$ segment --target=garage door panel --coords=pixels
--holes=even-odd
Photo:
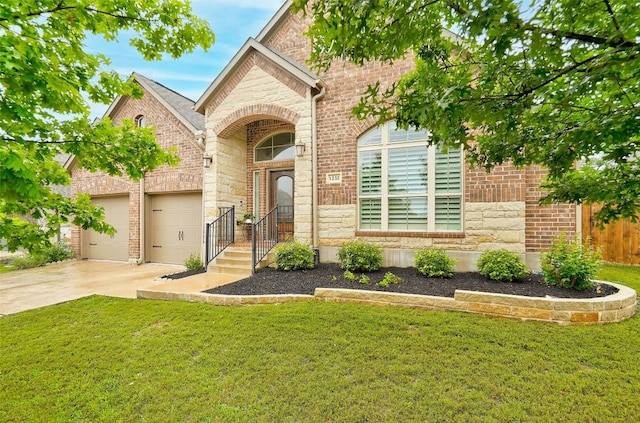
[[[105,221],[116,229],[116,234],[112,235],[101,234],[91,230],[85,230],[82,234],[82,257],[92,259],[127,261],[128,257],[129,231],[129,200],[128,196],[111,197],[93,198],[91,203],[104,207]]]
[[[192,254],[200,254],[202,239],[202,197],[200,193],[190,193],[186,194],[176,194],[154,195],[149,198],[151,210],[147,226],[150,237],[147,250],[148,261],[155,262],[182,264]]]

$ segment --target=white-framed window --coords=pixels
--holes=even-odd
[[[265,161],[295,159],[295,151],[294,142],[295,134],[292,132],[283,132],[281,133],[273,134],[262,141],[255,147],[254,158],[254,162]]]
[[[261,174],[259,170],[253,172],[253,213],[259,220],[260,216],[260,178]]]
[[[144,115],[137,115],[134,120],[136,127],[140,128],[145,126],[145,119]]]
[[[443,232],[462,231],[462,206],[463,202],[462,173],[462,153],[460,149],[450,149],[446,152],[434,146],[428,146],[429,132],[425,131],[403,130],[396,129],[395,122],[390,121],[363,134],[358,140],[358,189],[359,229],[380,231]]]

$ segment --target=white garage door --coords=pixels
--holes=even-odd
[[[129,231],[129,196],[115,196],[111,197],[92,198],[92,203],[103,207],[105,212],[105,221],[114,227],[118,233],[111,235],[100,234],[92,230],[83,231],[82,236],[82,258],[109,260],[128,261]]]
[[[182,264],[192,254],[200,256],[202,241],[202,198],[201,193],[190,193],[186,194],[167,194],[150,196],[147,208],[148,212],[147,233],[147,261],[153,262]]]

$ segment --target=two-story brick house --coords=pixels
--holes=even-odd
[[[72,179],[71,191],[73,195],[80,193],[89,193],[94,203],[104,207],[107,222],[117,228],[117,233],[113,236],[99,234],[92,230],[83,231],[76,227],[72,229],[71,245],[76,256],[83,258],[137,262],[183,263],[190,254],[200,255],[203,247],[202,192],[204,138],[204,116],[193,111],[193,101],[135,72],[132,76],[144,91],[141,99],[124,96],[117,98],[105,113],[116,125],[123,119],[132,119],[140,126],[151,126],[155,128],[156,140],[163,148],[175,147],[180,160],[178,167],[163,166],[146,175],[139,181],[133,181],[125,177],[113,177],[99,172],[91,173],[76,166],[72,157],[66,165]]]

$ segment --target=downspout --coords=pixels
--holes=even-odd
[[[320,87],[319,93],[312,97],[312,114],[311,118],[312,132],[312,221],[312,229],[313,231],[312,240],[314,248],[319,248],[319,239],[318,230],[319,226],[318,209],[318,166],[317,162],[318,158],[317,149],[317,101],[324,97],[326,93],[326,86],[322,80],[316,80],[316,86]]]
[[[201,222],[202,226],[201,235],[201,250],[200,255],[201,259],[205,262],[205,270],[207,266],[207,259],[206,244],[208,241],[206,237],[206,215],[204,189],[206,169],[202,163],[202,176],[201,199]],[[202,151],[203,157],[204,158],[206,154],[206,134],[203,130],[199,130],[195,132],[195,137],[196,143]]]
[[[143,264],[145,261],[145,223],[145,179],[143,175],[139,182],[139,226],[139,255],[138,264]]]

